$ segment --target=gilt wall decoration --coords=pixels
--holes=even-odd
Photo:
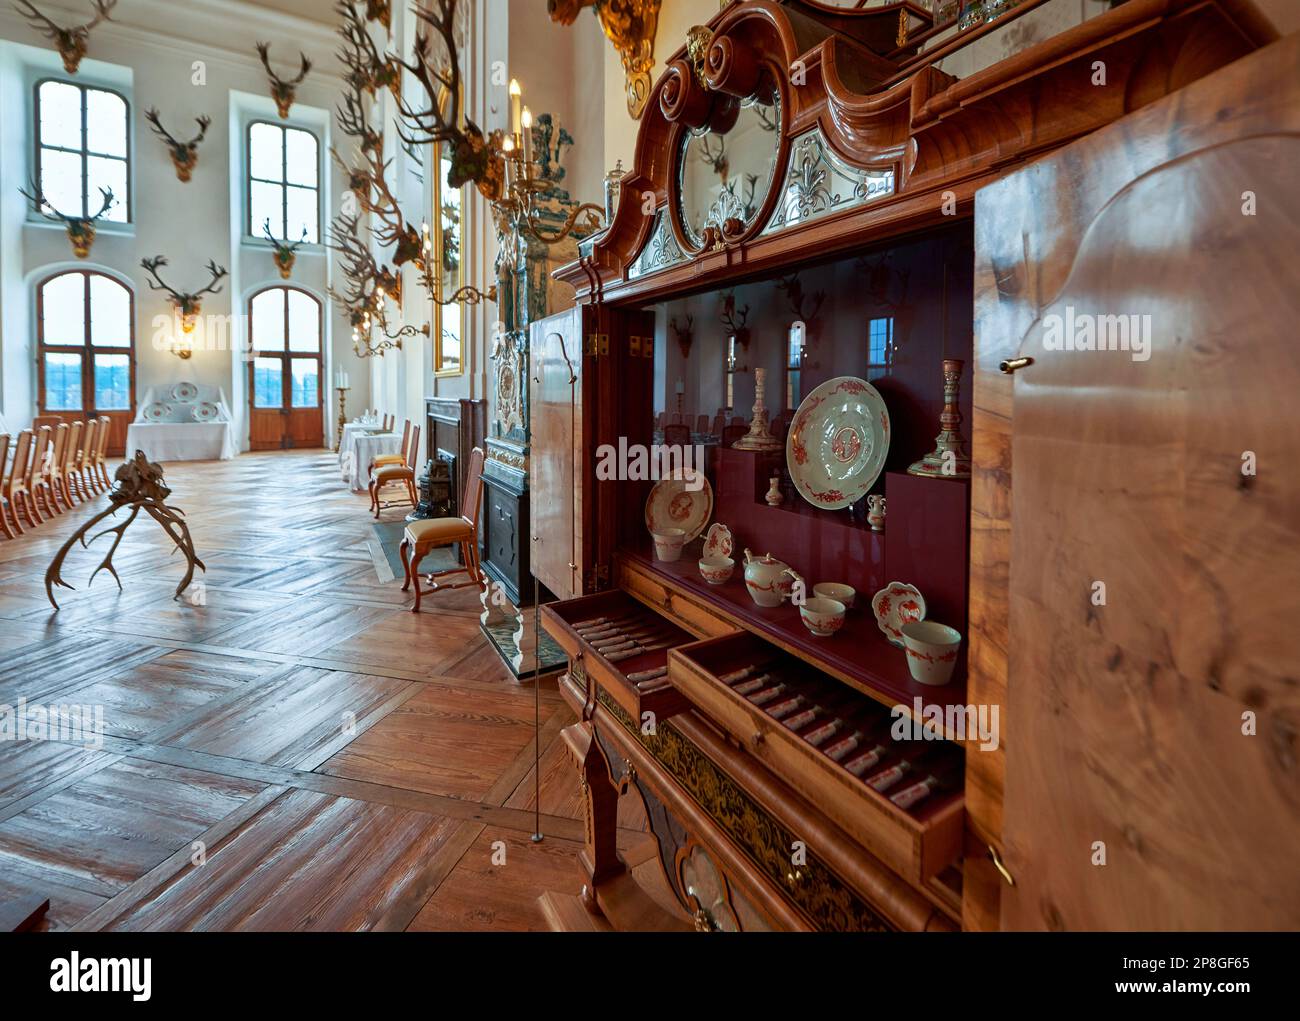
[[[179,140],[168,132],[162,124],[158,110],[152,107],[145,116],[153,131],[166,145],[176,171],[178,179],[183,182],[189,182],[198,160],[198,146],[204,139],[212,121],[206,115],[195,118],[200,133],[187,141]]]
[[[108,20],[118,0],[94,0],[92,7],[94,15],[91,21],[77,26],[61,27],[44,14],[29,0],[19,0],[13,7],[28,20],[28,24],[53,42],[68,74],[76,74],[81,61],[88,51],[89,32],[104,20]]]
[[[142,451],[137,450],[133,459],[122,464],[115,473],[116,484],[109,495],[110,506],[81,525],[58,550],[45,575],[47,597],[55,609],[59,609],[53,590],[55,586],[73,589],[60,575],[68,552],[79,542],[85,549],[103,535],[113,534],[114,538],[106,554],[89,579],[88,586],[100,570],[108,570],[122,590],[121,580],[112,561],[128,527],[134,522],[142,510],[161,526],[186,560],[186,570],[174,594],[178,599],[192,582],[196,567],[206,571],[206,567],[198,557],[182,510],[165,505],[172,491],[165,485],[161,466],[148,460]],[[86,536],[98,523],[124,509],[130,512],[125,520],[100,532],[87,541]]]
[[[571,25],[584,7],[593,7],[604,33],[620,54],[625,74],[625,87],[628,113],[634,119],[640,119],[648,100],[652,84],[651,74],[654,66],[654,45],[661,0],[548,0],[548,11],[552,20],[564,25]]]
[[[287,119],[296,97],[296,89],[305,79],[312,67],[312,63],[306,55],[300,52],[300,71],[295,78],[288,80],[280,78],[271,66],[269,55],[270,44],[259,42],[255,46],[267,74],[271,89],[270,95],[276,103],[278,115],[282,119]]]
[[[67,235],[75,256],[82,259],[87,258],[93,245],[97,232],[95,224],[107,214],[115,201],[114,193],[109,189],[100,189],[103,201],[100,210],[91,216],[70,216],[61,212],[50,203],[36,182],[32,181],[29,190],[19,188],[19,191],[34,204],[35,208],[48,219],[60,221],[65,225]]]
[[[226,268],[218,266],[213,260],[209,260],[207,268],[211,278],[206,286],[194,292],[180,292],[165,283],[157,271],[168,264],[165,256],[159,255],[152,258],[146,258],[141,261],[141,265],[153,279],[147,282],[151,290],[166,292],[175,311],[180,317],[183,332],[188,333],[193,331],[201,310],[203,294],[218,294],[221,289],[219,283],[227,274]]]

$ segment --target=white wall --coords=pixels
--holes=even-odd
[[[137,378],[136,401],[142,402],[148,387],[186,380],[222,386],[230,399],[243,445],[247,445],[246,364],[238,348],[246,338],[247,297],[265,285],[282,283],[267,242],[244,238],[244,132],[250,118],[278,120],[253,43],[270,41],[273,62],[288,72],[303,49],[317,64],[301,87],[288,124],[312,129],[322,142],[322,237],[343,185],[329,164],[330,123],[340,87],[333,55],[336,40],[328,28],[236,0],[129,0],[91,34],[90,52],[76,76],[66,76],[56,52],[7,5],[0,9],[0,207],[0,341],[3,414],[11,429],[26,426],[34,412],[34,284],[55,269],[70,266],[105,270],[130,283],[135,294]],[[101,225],[89,259],[74,260],[62,226],[35,218],[16,189],[33,174],[32,88],[45,75],[118,89],[130,103],[132,224]],[[204,267],[210,258],[231,271],[219,294],[204,296],[203,315],[234,316],[232,335],[218,350],[198,350],[188,362],[155,345],[155,317],[171,314],[165,295],[150,290],[140,259],[161,253],[169,259],[162,276],[180,291],[197,289],[209,280]],[[351,372],[353,410],[369,402],[366,375],[352,354],[347,324],[326,314],[324,427],[329,438],[336,415],[332,371],[341,365]],[[195,117],[204,113],[212,120],[190,183],[179,181],[163,143],[152,134],[143,114],[155,105],[173,135],[193,134]],[[291,283],[324,299],[333,262],[322,245],[301,249]],[[56,20],[75,21],[84,6],[51,3],[47,9]]]

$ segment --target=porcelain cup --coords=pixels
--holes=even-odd
[[[855,589],[849,585],[837,583],[819,583],[813,587],[813,593],[815,597],[829,599],[843,603],[846,608],[851,608],[854,604],[856,593]]]
[[[659,561],[668,562],[674,562],[680,559],[686,536],[685,530],[678,528],[669,528],[662,531],[652,533],[656,557]]]
[[[819,637],[833,636],[843,626],[846,607],[842,602],[829,598],[819,597],[808,600],[800,606],[801,620],[812,634]]]
[[[920,683],[935,686],[946,685],[951,678],[957,660],[962,638],[961,633],[950,627],[934,621],[915,621],[902,624],[901,631],[911,676]]]
[[[699,570],[705,581],[711,585],[723,584],[730,579],[734,571],[735,561],[730,557],[709,557],[699,560]]]

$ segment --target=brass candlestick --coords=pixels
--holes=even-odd
[[[346,423],[345,405],[346,399],[346,394],[350,388],[348,387],[336,387],[338,394],[339,411],[338,414],[338,426],[335,445],[333,449],[336,454],[340,451],[341,441],[343,429]]]
[[[962,419],[958,407],[959,381],[964,363],[958,359],[944,359],[943,364],[944,388],[944,406],[940,417],[941,431],[936,439],[936,449],[908,467],[908,474],[934,478],[969,478],[971,474],[971,459],[965,452],[959,433],[959,427]]]

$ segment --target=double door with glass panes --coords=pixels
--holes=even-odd
[[[272,287],[255,294],[250,302],[250,448],[256,450],[291,448],[315,448],[324,446],[324,424],[322,344],[322,310],[320,302],[308,292],[288,287]]]
[[[61,273],[47,279],[37,286],[38,355],[38,405],[40,414],[70,423],[105,417],[111,422],[106,452],[118,456],[124,452],[127,429],[135,414],[135,365],[133,341],[133,299],[131,291],[116,279],[99,272],[77,270]]]

